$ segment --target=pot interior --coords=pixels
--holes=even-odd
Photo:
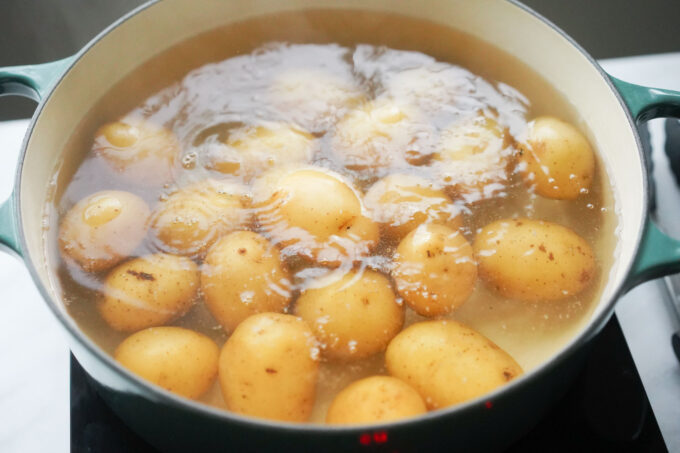
[[[320,0],[241,2],[166,0],[143,9],[103,35],[89,47],[61,81],[41,110],[28,142],[20,183],[20,206],[28,256],[36,271],[38,279],[71,327],[77,329],[65,312],[58,287],[49,271],[53,258],[46,254],[44,219],[55,217],[43,212],[46,199],[52,197],[60,184],[53,176],[55,167],[81,158],[76,149],[67,149],[72,132],[80,125],[83,118],[109,90],[144,62],[185,40],[223,25],[260,15],[291,10],[333,8],[386,11],[446,25],[490,43],[529,66],[572,103],[600,154],[601,163],[616,194],[604,193],[605,198],[614,198],[618,216],[608,216],[608,222],[617,223],[615,236],[620,238],[614,261],[601,291],[600,301],[590,316],[594,319],[608,308],[632,261],[644,216],[643,171],[635,136],[627,116],[618,99],[596,66],[563,35],[518,5],[500,0],[467,1],[461,0],[430,0],[426,3],[403,1],[338,1]],[[177,76],[158,77],[159,88]]]

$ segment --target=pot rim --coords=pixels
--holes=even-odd
[[[153,402],[158,402],[202,416],[250,427],[289,430],[317,435],[353,434],[358,435],[370,431],[408,427],[414,428],[429,421],[476,409],[486,403],[500,400],[514,389],[531,384],[534,380],[547,373],[582,347],[603,327],[613,313],[615,303],[625,292],[625,281],[631,272],[635,257],[626,264],[624,275],[600,313],[595,317],[556,354],[529,372],[493,391],[466,402],[433,411],[411,418],[389,422],[361,425],[327,425],[316,423],[296,423],[276,421],[239,414],[181,397],[148,382],[124,368],[80,330],[73,319],[63,312],[42,283],[35,264],[29,253],[23,259],[30,274],[44,301],[69,334],[82,345],[111,371],[131,382],[147,397],[151,394]],[[112,31],[141,12],[150,8],[163,0],[150,0],[124,15],[104,29],[75,54],[73,59],[41,100],[33,115],[22,144],[15,176],[14,194],[16,198],[15,211],[21,250],[28,250],[21,214],[21,194],[22,176],[26,151],[41,112],[62,80],[87,52]],[[634,136],[641,165],[643,193],[648,193],[649,186],[648,175],[646,171],[648,159],[643,150],[635,122],[621,95],[605,72],[593,57],[565,32],[540,14],[517,0],[505,0],[546,25],[565,39],[597,70],[617,99],[627,118]],[[638,255],[645,224],[648,218],[648,196],[642,199],[642,221],[636,237],[633,257]]]

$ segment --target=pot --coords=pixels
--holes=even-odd
[[[666,236],[648,218],[647,201],[648,187],[645,159],[636,130],[636,123],[662,116],[680,115],[680,93],[638,86],[609,77],[586,52],[550,22],[517,2],[497,0],[428,0],[420,3],[407,0],[305,0],[275,1],[164,0],[141,6],[110,26],[73,57],[46,64],[0,69],[0,95],[15,94],[33,98],[40,102],[24,141],[13,194],[0,208],[0,244],[23,259],[47,304],[67,332],[73,354],[97,383],[98,391],[111,407],[134,431],[160,450],[172,452],[224,450],[245,451],[348,451],[372,449],[380,451],[485,451],[503,448],[532,427],[566,388],[586,354],[589,343],[610,317],[618,297],[633,286],[650,279],[680,271],[680,242]],[[188,38],[221,25],[262,14],[309,8],[348,8],[391,12],[441,23],[486,40],[530,66],[570,100],[591,131],[612,184],[619,213],[618,254],[597,307],[578,335],[548,362],[494,392],[464,404],[427,414],[417,419],[367,427],[333,427],[275,422],[241,416],[192,402],[150,385],[121,367],[81,332],[68,315],[52,280],[44,248],[43,206],[50,190],[50,178],[59,159],[69,158],[61,152],[71,133],[100,96],[142,62]]]

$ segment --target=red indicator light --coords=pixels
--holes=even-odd
[[[375,432],[373,435],[373,439],[377,444],[381,444],[387,442],[388,438],[387,432],[383,431],[378,431],[380,432]]]
[[[491,401],[487,401],[485,402],[485,406],[487,409],[491,409],[493,407],[493,403]]]
[[[371,435],[367,433],[366,434],[362,434],[359,438],[359,441],[361,445],[370,445],[372,440]]]

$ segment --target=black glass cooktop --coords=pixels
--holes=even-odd
[[[667,452],[655,418],[616,317],[613,317],[595,340],[586,365],[568,392],[539,424],[507,451],[514,452]],[[93,389],[90,378],[72,356],[71,361],[71,452],[76,453],[147,453],[156,451],[130,430],[123,423],[105,404]]]

